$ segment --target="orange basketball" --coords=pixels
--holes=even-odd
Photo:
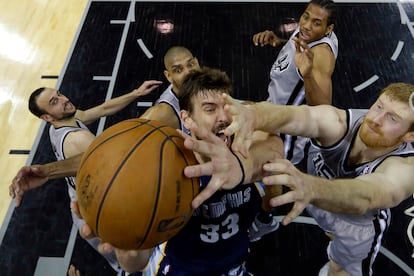
[[[188,221],[192,214],[191,202],[200,189],[198,179],[194,178],[190,179],[185,177],[183,171],[186,166],[196,164],[196,160],[192,152],[184,148],[183,139],[174,129],[160,122],[140,119],[130,119],[114,125],[103,131],[89,147],[83,156],[76,178],[77,182],[76,187],[79,209],[83,218],[92,229],[95,235],[119,248],[126,249],[143,249],[150,248],[173,237]]]

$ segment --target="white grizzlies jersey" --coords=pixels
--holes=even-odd
[[[188,134],[190,133],[188,129],[184,127],[180,117],[180,111],[179,100],[177,96],[172,90],[172,85],[170,85],[160,96],[156,101],[155,104],[156,105],[160,103],[166,103],[172,107],[180,123],[180,129],[184,132]]]
[[[68,134],[71,132],[82,130],[89,130],[80,120],[76,120],[78,127],[69,127],[71,126],[55,128],[53,125],[50,126],[49,131],[49,135],[52,148],[57,160],[62,160],[66,159],[63,149],[64,141]],[[71,201],[73,201],[76,199],[75,190],[75,177],[65,177],[66,181],[68,185],[68,191]]]
[[[310,204],[307,209],[322,229],[335,235],[335,239],[330,244],[328,248],[328,255],[349,273],[352,275],[372,275],[372,265],[379,250],[382,237],[390,222],[390,213],[388,209],[368,212],[363,215],[355,215],[335,214],[320,209]],[[354,141],[360,126],[368,110],[362,109],[351,109],[347,111],[347,131],[343,137],[335,144],[329,147],[320,147],[312,140],[308,145],[307,172],[314,175],[328,179],[343,178],[352,178],[362,175],[371,173],[387,158],[393,156],[414,156],[414,146],[410,143],[404,143],[399,147],[393,151],[383,156],[372,161],[352,166],[348,165],[348,159],[351,150],[351,146]]]
[[[280,51],[270,71],[270,82],[268,88],[269,98],[268,96],[268,101],[280,105],[300,105],[305,103],[305,95],[303,79],[294,62],[295,48],[295,42],[290,38]],[[289,135],[281,135],[285,145],[285,156],[295,164],[302,160],[303,156],[303,149],[308,139],[303,137],[293,137]],[[327,44],[331,49],[336,60],[338,53],[338,41],[334,32],[331,32],[330,34],[317,41],[308,44],[309,48],[322,44]],[[299,28],[294,31],[291,37],[297,36],[299,32]]]

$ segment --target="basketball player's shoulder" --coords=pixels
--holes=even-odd
[[[169,126],[174,128],[177,129],[181,127],[179,121],[172,106],[167,103],[163,102],[160,103],[150,108],[139,118],[145,119],[161,121]]]

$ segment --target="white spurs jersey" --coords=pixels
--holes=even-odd
[[[329,147],[320,147],[312,140],[307,146],[306,150],[308,154],[307,163],[307,172],[327,179],[342,178],[351,178],[374,172],[377,167],[387,158],[391,156],[409,156],[414,155],[414,149],[412,143],[403,143],[397,148],[391,152],[372,161],[350,166],[347,161],[350,153],[352,144],[356,136],[360,126],[368,110],[366,109],[349,109],[347,112],[347,120],[348,128],[346,134],[335,144]]]
[[[168,87],[160,96],[156,101],[155,104],[156,105],[160,103],[166,103],[172,107],[179,121],[180,125],[180,129],[184,132],[188,134],[190,133],[188,129],[184,127],[180,117],[180,111],[179,100],[177,96],[172,90],[172,85],[169,85]]]
[[[294,62],[295,48],[295,42],[290,38],[280,51],[270,71],[270,82],[268,88],[268,101],[280,105],[298,105],[305,104],[305,95],[303,79],[299,71]],[[285,145],[285,157],[293,162],[292,163],[296,164],[303,159],[303,149],[308,139],[303,137],[293,137],[289,135],[281,135]],[[322,44],[327,44],[331,49],[336,60],[338,53],[338,41],[334,32],[332,32],[327,36],[326,36],[321,39],[308,44],[309,48]],[[297,36],[299,32],[299,28],[294,31],[291,37]]]
[[[328,249],[329,255],[339,263],[339,265],[352,275],[372,275],[372,266],[379,249],[381,242],[383,236],[390,223],[390,209],[371,210],[363,215],[356,215],[336,214],[320,209],[313,205],[308,205],[307,209],[317,222],[320,227],[326,231],[331,233],[335,236]],[[314,175],[328,179],[343,178],[352,178],[362,175],[372,173],[386,158],[394,156],[414,156],[414,146],[410,143],[404,143],[391,152],[374,160],[360,164],[354,165],[349,165],[348,160],[352,146],[361,124],[368,110],[364,109],[349,109],[347,112],[347,130],[343,137],[336,143],[329,147],[323,147],[319,146],[312,140],[306,145],[307,159],[307,172]]]
[[[67,126],[56,128],[52,125],[50,126],[49,131],[49,135],[52,148],[57,160],[62,160],[66,159],[63,149],[64,141],[68,134],[71,132],[82,130],[89,130],[80,120],[76,120],[78,127]],[[75,200],[76,196],[75,189],[75,177],[65,177],[66,181],[68,185],[68,191],[71,201]]]

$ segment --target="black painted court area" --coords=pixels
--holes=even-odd
[[[163,55],[170,46],[183,45],[189,48],[203,65],[219,68],[227,72],[234,82],[236,98],[256,101],[266,99],[269,70],[277,55],[276,49],[255,47],[251,42],[253,34],[267,29],[278,30],[280,25],[293,18],[297,20],[307,3],[276,3],[158,2],[136,2],[133,12],[134,21],[129,23],[126,37],[123,34],[131,5],[129,1],[109,2],[91,1],[80,29],[79,36],[75,39],[73,51],[61,76],[59,89],[81,109],[86,109],[104,101],[108,90],[113,91],[112,98],[129,91],[148,79],[157,79],[165,81],[163,87],[154,93],[143,98],[139,102],[153,102],[168,84],[163,75]],[[333,79],[334,105],[341,107],[367,107],[372,104],[381,88],[391,82],[400,81],[414,83],[414,38],[407,25],[401,23],[400,11],[396,3],[364,4],[340,4],[335,30],[339,40],[339,55]],[[50,182],[42,188],[28,192],[25,196],[22,206],[14,211],[0,249],[0,275],[33,275],[39,257],[64,257],[71,226],[66,184],[61,180]],[[255,275],[315,275],[328,259],[325,250],[328,240],[317,226],[304,223],[292,223],[252,245],[251,258],[247,265]],[[408,199],[393,210],[392,225],[383,244],[384,248],[393,253],[410,268],[414,270],[413,249],[407,231],[413,216],[409,210],[414,204],[413,199]],[[71,260],[81,271],[83,275],[111,275],[115,274],[95,252],[78,237]],[[406,273],[382,253],[376,260],[374,275],[406,275]],[[44,131],[31,163],[46,163],[54,160],[46,130]],[[135,117],[143,112],[146,107],[138,107],[135,102],[116,115],[107,118],[105,128],[122,120]],[[156,24],[161,19],[174,23],[174,33],[164,34],[157,31]],[[414,3],[401,3],[409,19],[414,20]],[[353,89],[374,77],[375,82],[356,93]],[[113,83],[98,77],[112,76],[113,68],[117,68]],[[400,44],[404,45],[397,58],[391,58]],[[98,122],[91,126],[91,131],[98,131]],[[139,40],[146,46],[147,54],[140,45]],[[282,215],[286,210],[278,210]],[[279,31],[280,36],[287,35]]]

